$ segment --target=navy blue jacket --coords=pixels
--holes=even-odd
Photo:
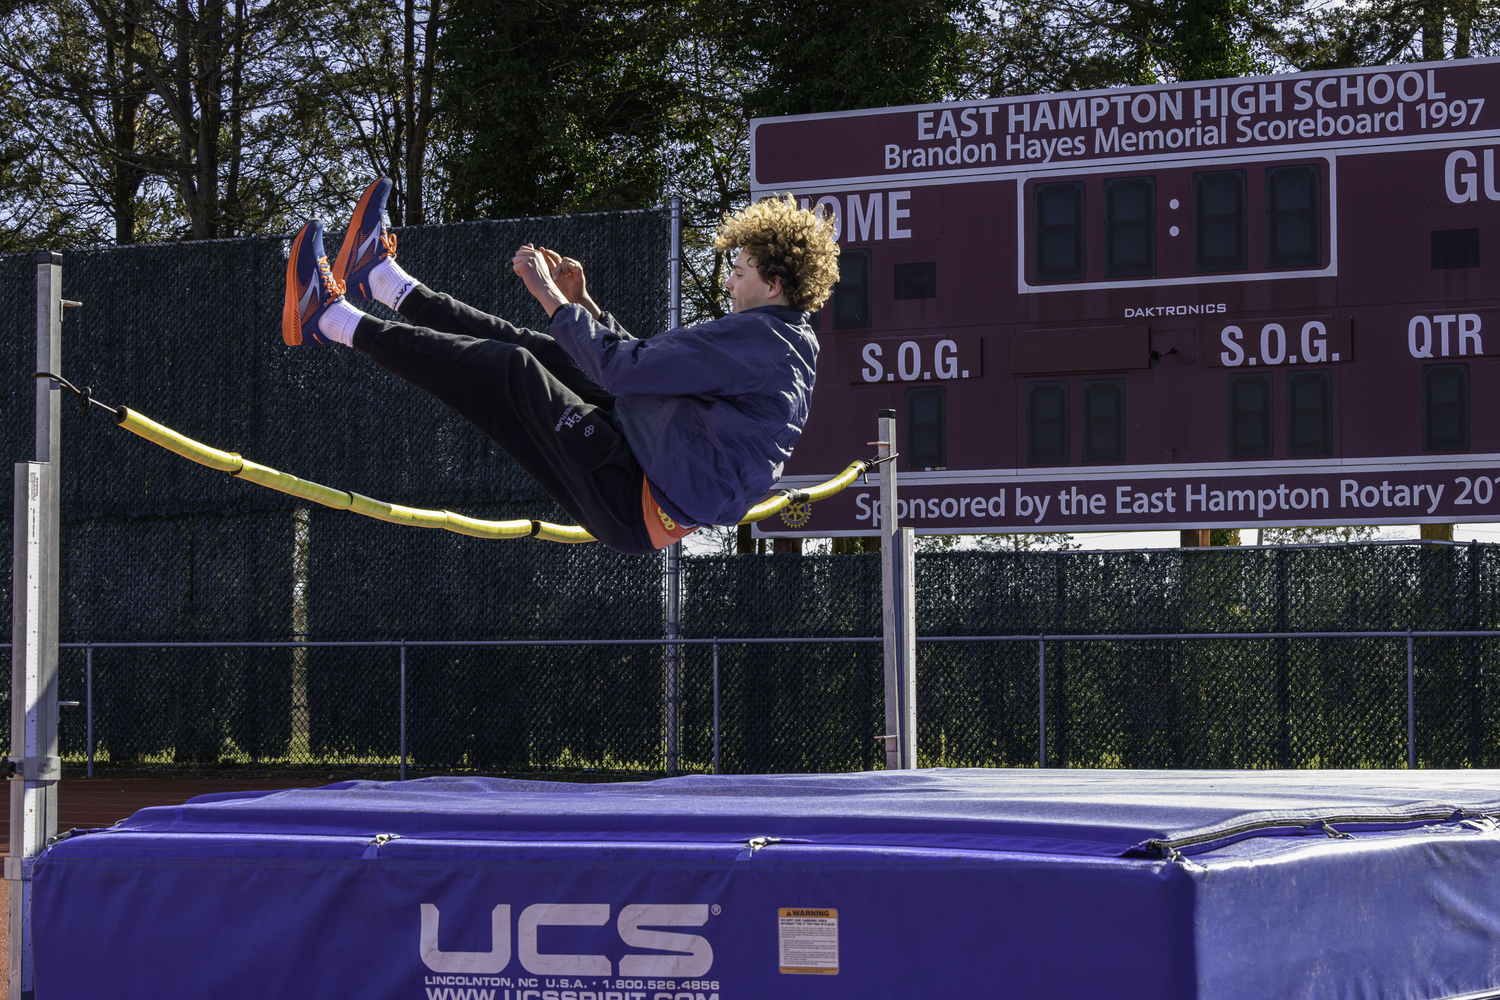
[[[776,484],[808,417],[819,345],[802,311],[770,305],[691,327],[675,328],[643,341],[627,333],[607,312],[596,322],[583,307],[571,303],[554,312],[549,331],[589,376],[618,397],[614,412],[624,435],[667,513],[691,524],[733,525]]]

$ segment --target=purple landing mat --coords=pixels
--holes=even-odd
[[[1412,1000],[1500,997],[1500,777],[1493,771],[1213,772],[931,770],[833,775],[691,777],[606,786],[456,777],[202,796],[182,806],[147,808],[115,828],[69,836],[35,864],[32,920],[38,1000],[91,997],[334,998],[421,1000],[701,1000],[1033,997],[1125,1000],[1327,998]]]

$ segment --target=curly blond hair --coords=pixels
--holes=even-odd
[[[737,213],[726,215],[721,222],[714,246],[721,251],[743,249],[765,282],[779,278],[788,302],[795,308],[813,312],[822,307],[839,277],[838,259],[839,255],[834,220],[798,206],[792,195],[764,198]]]

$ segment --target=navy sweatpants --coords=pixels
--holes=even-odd
[[[644,474],[613,416],[614,396],[590,380],[555,339],[546,334],[518,327],[418,284],[403,300],[399,312],[411,325],[364,317],[353,336],[353,346],[390,372],[433,395],[492,439],[546,490],[577,522],[612,550],[632,555],[655,552],[644,518],[642,499]]]

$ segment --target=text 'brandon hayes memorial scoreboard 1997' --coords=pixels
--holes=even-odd
[[[757,120],[751,130],[753,195],[789,193],[837,218],[842,256],[834,297],[815,319],[822,348],[810,418],[783,485],[809,484],[871,453],[878,409],[898,412],[903,524],[927,534],[1500,520],[1500,61],[1474,60]],[[879,490],[858,487],[756,526],[764,534],[824,536],[874,533]]]

